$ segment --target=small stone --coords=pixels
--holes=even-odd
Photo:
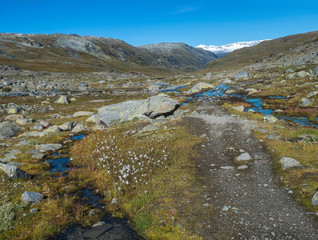
[[[157,131],[159,128],[157,126],[153,125],[149,125],[147,126],[142,129],[141,128],[141,132],[146,132]]]
[[[301,98],[300,100],[302,103],[298,106],[305,107],[312,105],[311,104],[310,100],[306,98]]]
[[[44,131],[43,130],[43,134],[47,135],[51,134],[55,134],[56,133],[61,132],[61,129],[56,125],[54,125],[50,127]]]
[[[243,112],[244,110],[244,106],[239,106],[237,107],[232,107],[232,109],[236,111]]]
[[[248,169],[248,166],[246,165],[242,165],[240,166],[236,169],[241,170]]]
[[[97,115],[91,115],[90,117],[86,119],[86,122],[92,122],[98,124],[100,124],[100,117]]]
[[[74,128],[77,124],[77,122],[75,121],[69,121],[71,122],[67,122],[59,126],[59,128],[63,131],[70,131],[74,129]]]
[[[239,162],[242,161],[248,161],[252,160],[252,158],[249,153],[245,153],[247,152],[240,154],[235,160]]]
[[[55,101],[55,103],[62,104],[69,104],[70,102],[68,98],[66,97],[68,96],[62,95]]]
[[[235,168],[232,166],[221,166],[220,168],[224,170],[232,170]]]
[[[42,124],[38,123],[35,124],[31,127],[29,128],[32,130],[39,130],[40,131],[44,129],[44,126]]]
[[[25,117],[21,114],[14,114],[6,116],[4,120],[7,121],[15,121],[19,119],[23,119]]]
[[[95,113],[92,112],[86,111],[77,111],[79,112],[75,112],[73,115],[73,117],[87,116],[91,116]]]
[[[28,152],[32,155],[32,158],[37,159],[42,159],[45,155],[42,153],[41,153],[39,149],[32,149]]]
[[[22,119],[18,119],[17,118],[16,123],[23,126],[29,124],[33,123],[34,121],[34,119],[30,118],[28,119],[24,118]]]
[[[32,192],[26,191],[22,194],[21,198],[22,202],[28,204],[36,204],[41,202],[43,198],[43,195],[39,193],[35,192]]]
[[[222,211],[228,211],[229,209],[229,207],[225,206],[222,208]]]
[[[41,145],[37,145],[35,146],[37,150],[38,148],[38,150],[43,153],[49,151],[56,151],[62,148],[62,145],[60,144],[39,144]]]
[[[4,163],[0,161],[0,169],[4,171],[8,176],[9,177],[14,180],[17,179],[30,179],[31,177],[32,176],[27,173],[18,168],[18,167],[8,163],[9,164]]]
[[[302,167],[302,165],[296,160],[292,158],[286,157],[282,157],[279,162],[281,163],[284,170],[288,169],[289,168],[298,167]]]
[[[271,115],[267,115],[262,118],[264,119],[262,120],[267,121],[271,123],[275,123],[278,119],[275,117]]]
[[[312,205],[314,206],[318,206],[318,191],[313,195],[312,200]]]
[[[233,76],[234,81],[235,80],[238,80],[244,78],[248,78],[249,76],[249,72],[247,71],[243,71]]]
[[[311,75],[307,72],[303,71],[299,72],[297,74],[298,79],[299,78],[304,78],[308,76],[309,76]]]
[[[99,227],[105,224],[105,222],[104,221],[100,221],[96,223],[91,226],[93,228]]]
[[[37,212],[38,212],[38,208],[32,208],[31,210],[30,208],[30,213],[33,214]]]
[[[77,124],[72,131],[72,132],[77,133],[84,131],[86,131],[87,130],[85,126],[82,124]]]
[[[118,203],[118,199],[117,198],[113,198],[111,202],[111,204],[117,204]]]

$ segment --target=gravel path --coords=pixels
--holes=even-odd
[[[191,132],[206,139],[205,143],[199,147],[200,155],[196,160],[202,191],[199,196],[182,200],[182,202],[190,204],[192,209],[186,213],[182,211],[184,204],[179,204],[179,212],[188,222],[183,222],[205,239],[318,239],[318,222],[313,216],[307,215],[304,209],[293,199],[293,195],[279,186],[278,181],[272,171],[272,161],[260,142],[251,136],[251,130],[255,127],[250,121],[237,119],[226,113],[214,103],[203,103],[196,110],[200,113],[196,116],[188,117],[184,120]],[[243,152],[249,153],[253,159],[247,166],[249,168],[239,170],[232,160]]]

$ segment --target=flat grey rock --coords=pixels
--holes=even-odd
[[[317,206],[318,204],[318,191],[317,191],[312,198],[312,204],[313,206]]]
[[[40,131],[44,129],[44,126],[40,123],[36,123],[31,127],[29,128],[32,130],[39,130]]]
[[[86,131],[87,130],[85,126],[82,124],[77,124],[72,131],[72,132],[77,133],[84,131]]]
[[[108,105],[98,109],[98,114],[102,123],[106,125],[108,127],[121,122],[134,119],[134,118],[138,118],[143,115],[147,111],[148,107],[148,104],[146,100],[132,100],[116,104]]]
[[[239,80],[240,79],[249,77],[249,72],[247,71],[243,71],[233,76],[234,81],[235,80]]]
[[[39,150],[39,151],[43,153],[49,151],[56,151],[62,148],[62,145],[60,144],[39,144],[41,145],[36,145],[35,148]]]
[[[279,162],[281,163],[284,170],[291,168],[298,167],[302,167],[302,165],[296,160],[292,158],[286,157],[282,157]]]
[[[239,106],[237,107],[232,107],[232,109],[236,111],[243,112],[244,110],[244,106]]]
[[[245,153],[247,152],[240,154],[237,158],[236,156],[236,161],[240,162],[241,161],[248,161],[252,160],[252,158],[249,153]]]
[[[73,115],[73,117],[88,116],[90,116],[94,114],[93,112],[87,111],[77,111],[79,112],[75,112]]]
[[[159,128],[157,126],[153,125],[149,125],[147,126],[142,129],[141,128],[141,132],[146,132],[157,131]]]
[[[41,202],[43,198],[43,195],[41,193],[25,191],[22,195],[21,198],[21,199],[23,203],[32,204],[36,204]]]
[[[23,171],[16,166],[11,163],[6,163],[0,162],[0,169],[4,171],[8,176],[10,178],[13,180],[20,179],[30,179],[31,177],[32,176]]]
[[[14,136],[20,131],[20,129],[17,125],[10,122],[4,122],[0,123],[0,140],[1,140],[13,137]]]

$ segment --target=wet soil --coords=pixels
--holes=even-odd
[[[199,113],[198,115],[186,117],[183,121],[192,133],[205,139],[204,143],[198,147],[199,156],[194,159],[200,186],[193,186],[189,191],[202,190],[199,194],[183,195],[178,208],[181,224],[185,226],[205,239],[318,239],[318,223],[315,217],[306,214],[306,210],[295,201],[292,194],[279,185],[279,181],[273,172],[273,161],[260,142],[252,136],[252,130],[256,127],[252,122],[227,114],[216,102],[199,102],[196,109]],[[249,153],[253,159],[246,164],[247,168],[239,170],[233,159],[243,152]]]

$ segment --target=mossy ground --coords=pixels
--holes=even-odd
[[[183,181],[187,178],[189,182],[194,181],[194,172],[193,164],[190,160],[194,153],[192,147],[200,141],[186,132],[181,126],[172,124],[166,131],[163,127],[158,132],[143,134],[138,134],[128,137],[123,134],[131,128],[123,127],[114,129],[106,133],[94,133],[73,147],[71,152],[73,159],[73,164],[79,167],[71,175],[94,183],[94,184],[104,196],[106,201],[110,202],[117,197],[118,203],[108,205],[108,209],[116,216],[127,216],[132,222],[134,227],[141,236],[147,239],[196,239],[196,237],[186,231],[178,222],[178,213],[175,207],[178,201],[175,194],[182,189],[186,189],[189,183]],[[129,184],[120,181],[122,175],[119,172],[109,171],[107,167],[98,164],[102,158],[109,155],[114,156],[117,160],[110,161],[112,170],[116,165],[118,167],[128,163],[125,159],[130,158],[129,152],[138,158],[146,172],[136,166],[136,168],[140,170],[124,179],[129,179]],[[99,143],[107,140],[110,145],[105,145],[105,149]],[[164,164],[154,164],[159,158]],[[147,157],[140,157],[140,153],[147,154]],[[112,139],[116,139],[113,144],[109,142]],[[125,160],[121,163],[119,158],[123,158]],[[130,166],[135,164],[130,160]],[[132,181],[137,179],[137,184]],[[110,149],[106,149],[106,146],[110,146]],[[147,164],[148,160],[151,164]]]

